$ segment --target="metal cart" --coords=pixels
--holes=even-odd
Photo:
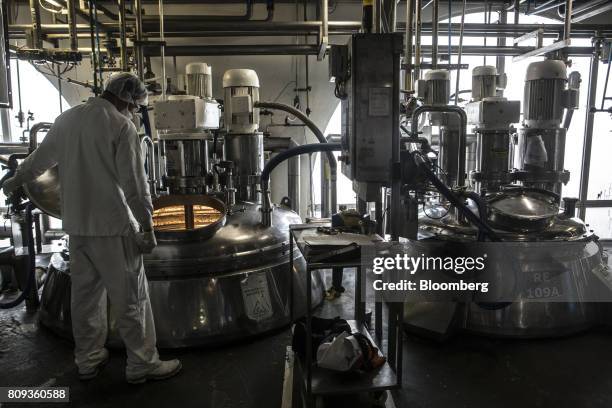
[[[348,258],[344,257],[342,262],[327,262],[315,260],[325,258],[320,251],[313,257],[307,249],[308,245],[303,238],[304,231],[313,231],[317,234],[324,234],[317,231],[321,224],[299,224],[290,226],[290,267],[293,268],[294,246],[298,249],[305,259],[307,267],[306,282],[307,303],[306,326],[307,331],[305,360],[300,361],[304,375],[307,406],[313,406],[316,396],[335,395],[383,391],[400,388],[402,381],[402,333],[403,307],[402,303],[388,303],[387,348],[386,356],[387,362],[381,367],[370,372],[363,373],[358,376],[347,376],[328,370],[317,367],[313,362],[312,349],[312,318],[311,297],[312,277],[311,272],[318,269],[343,268],[352,268],[355,272],[355,298],[354,305],[355,319],[348,321],[353,331],[358,331],[365,335],[382,351],[383,339],[383,302],[375,301],[374,322],[376,342],[371,336],[365,323],[365,314],[366,299],[362,299],[362,287],[361,260],[360,251],[354,251],[355,255]],[[371,243],[382,240],[379,236],[373,235]],[[342,232],[334,236],[342,239]]]

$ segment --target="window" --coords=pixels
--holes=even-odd
[[[28,62],[11,59],[11,71],[13,90],[13,107],[10,111],[9,117],[12,141],[16,142],[23,138],[27,141],[28,131],[27,122],[28,112],[33,113],[33,120],[29,122],[30,128],[34,123],[43,122],[53,122],[60,113],[70,107],[65,99],[59,92],[51,81],[57,82],[57,79],[47,76],[36,70],[34,66]],[[18,84],[21,92],[21,109],[23,112],[25,120],[22,127],[16,117],[20,111],[19,99]],[[19,68],[19,82],[18,82],[17,71]],[[44,138],[44,133],[41,133],[40,139]]]
[[[28,112],[32,113],[33,119],[29,123],[29,127],[38,122],[54,122],[55,118],[64,110],[68,109],[70,106],[51,81],[58,81],[48,77],[40,72],[30,63],[13,59],[10,60],[13,90],[13,107],[9,112],[8,119],[10,123],[11,138],[12,142],[28,141]],[[21,89],[21,110],[23,111],[25,120],[22,127],[16,117],[20,111],[18,90],[17,63],[19,67],[19,85]],[[61,228],[61,221],[50,217],[50,228]],[[4,203],[6,199],[4,195],[0,190],[0,199]],[[43,139],[46,134],[41,132],[38,136],[39,141]]]

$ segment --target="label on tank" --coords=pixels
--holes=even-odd
[[[264,320],[271,317],[273,315],[268,285],[265,273],[253,273],[246,276],[246,278],[241,281],[242,294],[246,313],[249,319],[259,321]]]

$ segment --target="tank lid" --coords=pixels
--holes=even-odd
[[[526,77],[526,81],[545,79],[560,79],[567,80],[567,68],[564,62],[559,60],[545,60],[531,63],[527,68]]]
[[[230,69],[225,72],[223,76],[223,88],[240,86],[247,87],[260,87],[259,80],[256,71],[249,69]]]
[[[497,74],[497,70],[495,66],[485,65],[483,66],[478,66],[474,68],[472,72],[472,76],[496,76]]]
[[[186,65],[186,74],[188,75],[195,74],[199,74],[212,75],[212,71],[211,66],[205,63],[195,62]]]

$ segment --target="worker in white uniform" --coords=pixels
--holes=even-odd
[[[59,116],[38,148],[19,166],[14,177],[5,181],[3,188],[7,196],[24,183],[34,179],[53,166],[58,166],[61,189],[61,211],[64,230],[69,234],[71,278],[71,309],[73,333],[75,342],[75,359],[80,378],[85,380],[95,378],[110,356],[105,345],[107,335],[107,296],[127,353],[126,379],[130,383],[141,383],[151,379],[163,379],[175,375],[182,368],[179,360],[160,361],[157,350],[155,329],[142,257],[142,252],[151,252],[156,245],[153,229],[151,197],[145,174],[140,142],[135,125],[130,119],[139,106],[146,105],[147,93],[144,85],[134,74],[120,73],[110,77],[101,96],[89,99],[86,103],[68,110]]]

